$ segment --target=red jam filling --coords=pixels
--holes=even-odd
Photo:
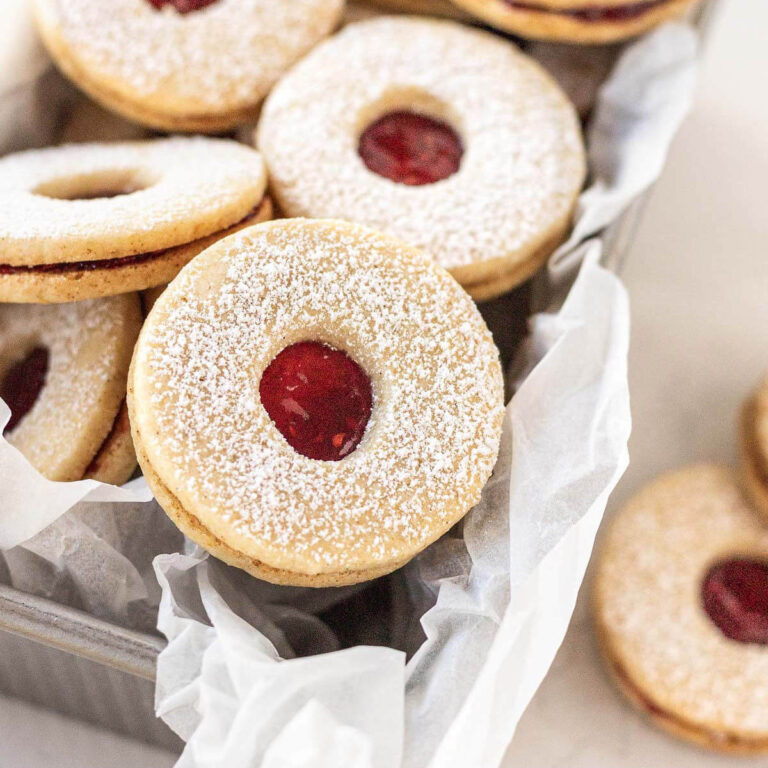
[[[702,584],[702,595],[703,607],[710,618],[726,637],[735,641],[745,643],[768,644],[768,564],[744,558],[735,558],[715,564],[708,572]]]
[[[448,124],[414,112],[402,110],[386,114],[367,127],[359,139],[358,153],[369,170],[393,181],[412,186],[431,184],[451,176],[458,171],[463,153],[461,138]]]
[[[203,9],[218,0],[147,0],[156,8],[161,9],[166,5],[172,5],[179,14],[185,14]]]
[[[520,2],[516,0],[503,0],[510,6],[517,9],[539,12],[571,17],[583,22],[617,22],[628,21],[639,17],[653,8],[669,0],[647,0],[643,2],[621,5],[589,6],[570,9],[552,9],[532,3]]]
[[[41,347],[36,347],[23,359],[12,366],[6,373],[0,382],[0,395],[10,409],[11,413],[10,419],[3,433],[10,433],[33,407],[45,383],[48,370],[49,358],[48,349]]]
[[[263,373],[259,388],[262,404],[280,432],[297,452],[312,459],[338,461],[353,452],[363,437],[372,410],[372,388],[370,379],[360,366],[344,352],[320,342],[301,342],[285,348],[277,355]]]

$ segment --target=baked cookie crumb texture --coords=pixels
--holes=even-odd
[[[768,752],[768,531],[744,500],[735,474],[728,468],[699,464],[665,475],[644,488],[627,504],[610,527],[598,562],[594,596],[597,633],[609,668],[620,689],[658,725],[673,734],[714,750],[747,753]]]
[[[325,586],[362,581],[394,570],[445,532],[475,504],[496,460],[503,414],[502,379],[497,350],[474,304],[450,276],[418,252],[387,236],[343,222],[295,219],[260,225],[219,242],[188,265],[157,301],[146,322],[135,352],[129,383],[131,423],[140,463],[162,506],[186,534],[224,560],[275,583]]]

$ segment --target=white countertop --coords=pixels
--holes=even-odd
[[[768,4],[763,0],[725,0],[706,52],[696,108],[676,140],[667,167],[649,205],[624,276],[632,298],[633,327],[630,372],[635,427],[631,443],[631,465],[612,502],[612,508],[657,473],[694,460],[735,461],[735,419],[738,403],[768,365],[768,200],[768,93],[764,84],[768,65]],[[620,701],[602,676],[581,605],[556,664],[563,672],[545,683],[524,718],[504,768],[615,766],[623,753],[622,766],[674,766],[680,768],[743,764],[735,759],[705,758],[703,753],[649,732],[649,727]],[[3,736],[0,768],[134,768],[162,768],[173,765],[174,756],[0,696],[0,732]],[[607,733],[608,763],[588,747],[594,732]],[[654,756],[631,757],[632,743],[650,743]]]

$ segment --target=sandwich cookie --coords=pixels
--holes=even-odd
[[[404,17],[383,17],[350,25],[299,63],[278,85],[265,104],[256,139],[270,170],[271,188],[280,206],[290,217],[339,218],[375,227],[426,251],[477,298],[489,298],[531,277],[566,235],[585,174],[585,155],[578,119],[570,102],[549,75],[508,41],[452,22]]]
[[[4,429],[5,438],[23,453],[36,469],[50,480],[70,481],[88,478],[118,484],[128,481],[136,466],[125,401],[127,374],[133,348],[141,326],[139,297],[133,293],[103,299],[50,306],[30,305],[0,305],[0,395],[10,409],[11,417]]]
[[[140,290],[170,281],[184,264],[221,237],[271,217],[271,203],[265,195],[266,171],[259,153],[233,141],[199,138],[173,138],[131,143],[71,145],[19,153],[0,159],[0,302],[65,302]]]
[[[159,503],[187,536],[224,561],[275,584],[331,586],[367,581],[400,567],[454,525],[477,502],[497,458],[504,409],[501,367],[492,338],[473,302],[451,276],[418,251],[376,231],[342,222],[294,219],[259,225],[219,242],[189,264],[158,299],[143,327],[131,366],[128,400],[133,436],[142,470]]]
[[[256,119],[261,101],[285,71],[335,28],[340,21],[344,0],[109,0],[35,0],[37,25],[45,45],[60,69],[77,85],[97,101],[131,120],[165,131],[222,132]]]
[[[697,0],[451,0],[458,6],[494,27],[521,37],[575,43],[605,43],[622,40],[641,34],[664,22],[682,15],[696,4]]]
[[[726,752],[756,753],[768,750],[768,531],[744,501],[736,477],[730,469],[700,464],[674,472],[653,481],[630,501],[609,529],[598,563],[594,593],[597,633],[609,670],[621,691],[656,724],[673,735],[711,749]]]
[[[742,408],[740,438],[742,478],[750,499],[758,511],[768,520],[768,378],[766,378],[758,389]]]

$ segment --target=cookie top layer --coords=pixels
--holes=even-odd
[[[343,9],[343,0],[217,0],[194,12],[180,13],[170,3],[158,8],[149,0],[35,0],[38,22],[47,45],[66,70],[115,98],[153,110],[184,117],[237,112],[260,102],[283,72],[335,27]]]
[[[262,200],[266,187],[266,170],[259,152],[232,141],[195,137],[108,144],[76,144],[18,153],[0,159],[0,265],[25,266],[101,260],[154,252],[187,243],[222,230],[245,218]]]
[[[189,264],[159,299],[144,326],[134,357],[129,400],[134,431],[151,468],[183,508],[226,545],[275,569],[305,574],[363,571],[408,559],[445,532],[477,502],[497,457],[503,413],[503,386],[498,354],[489,332],[472,301],[447,273],[398,240],[344,222],[289,220],[260,225],[220,241]],[[259,388],[262,373],[279,352],[300,341],[319,341],[346,352],[371,378],[374,404],[364,437],[356,449],[339,461],[315,460],[297,453],[280,434],[261,402]]]
[[[47,363],[43,386],[32,408],[6,437],[14,445],[50,480],[79,480],[110,430],[125,395],[128,365],[141,322],[139,300],[135,293],[103,299],[48,306],[34,305],[0,305],[0,380],[35,349],[47,350]]]
[[[731,640],[712,621],[703,608],[702,584],[711,566],[739,557],[768,563],[768,531],[745,504],[732,470],[703,464],[680,470],[655,480],[632,499],[610,527],[599,563],[595,587],[597,621],[611,659],[655,710],[677,718],[689,728],[705,729],[715,742],[720,738],[765,740],[768,735],[768,646]]]
[[[288,215],[341,218],[379,228],[429,252],[441,266],[460,274],[462,269],[480,264],[511,266],[525,260],[567,222],[585,175],[584,149],[575,110],[548,73],[510,43],[492,35],[451,22],[402,17],[384,17],[350,25],[314,50],[281,81],[266,101],[258,132],[258,144],[268,164],[275,193]],[[362,132],[382,116],[402,110],[413,111],[449,124],[461,138],[464,151],[458,172],[438,182],[410,187],[370,171],[359,155],[358,146]]]

